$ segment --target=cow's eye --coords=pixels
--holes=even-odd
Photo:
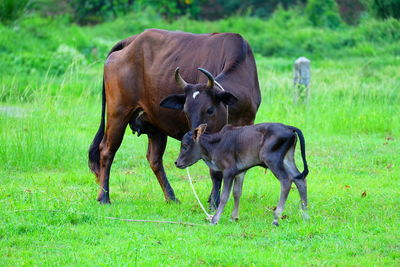
[[[186,151],[187,149],[187,145],[182,145],[182,150]]]
[[[212,115],[214,111],[214,107],[209,107],[207,110],[207,114],[211,115],[211,113]]]

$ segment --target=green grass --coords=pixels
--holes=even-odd
[[[312,95],[310,105],[292,105],[291,60],[279,58],[268,59],[257,57],[263,98],[256,122],[277,121],[295,125],[303,129],[306,139],[310,173],[308,181],[311,220],[303,222],[299,210],[299,196],[295,189],[291,192],[284,214],[288,216],[278,228],[272,226],[272,207],[276,205],[279,195],[279,185],[271,173],[259,168],[252,169],[246,176],[242,200],[240,221],[235,223],[228,220],[232,205],[231,200],[218,226],[210,227],[204,220],[205,216],[197,205],[186,178],[186,172],[173,167],[173,163],[178,154],[179,143],[171,139],[166,150],[165,163],[171,184],[182,204],[165,204],[161,190],[145,158],[147,141],[145,136],[135,137],[128,131],[115,160],[111,176],[111,206],[99,206],[95,200],[98,187],[87,167],[86,152],[99,123],[101,69],[84,67],[75,72],[69,72],[60,78],[48,79],[34,92],[29,102],[2,103],[0,117],[0,160],[1,164],[0,211],[0,265],[11,265],[194,265],[399,265],[399,259],[399,163],[399,89],[398,68],[377,58],[363,59],[354,58],[339,62],[324,60],[313,62]],[[190,170],[196,181],[195,186],[203,202],[207,200],[211,184],[205,164],[199,163]],[[182,221],[205,225],[196,227],[115,221],[103,219],[107,216],[136,219]],[[367,70],[372,63],[374,71]]]
[[[383,45],[383,40],[394,33],[385,26],[397,25],[398,21],[366,22],[359,27],[342,29],[337,32],[307,27],[283,43],[285,33],[272,39],[278,43],[264,42],[257,32],[265,23],[258,19],[232,18],[214,23],[183,20],[169,24],[143,13],[142,20],[134,18],[132,23],[120,19],[114,22],[93,27],[81,28],[55,20],[32,17],[13,28],[0,27],[0,171],[0,266],[39,265],[118,265],[141,266],[164,265],[176,266],[197,265],[244,266],[253,265],[350,265],[357,266],[384,265],[395,266],[400,264],[400,212],[400,162],[398,154],[400,149],[400,72],[397,36]],[[247,173],[244,185],[239,222],[229,222],[233,202],[231,198],[218,226],[209,226],[191,191],[185,171],[175,168],[173,163],[179,152],[179,142],[170,138],[164,159],[169,180],[182,204],[166,204],[157,181],[146,160],[147,138],[134,136],[128,129],[113,166],[110,179],[112,205],[102,207],[96,201],[98,186],[87,166],[87,150],[98,127],[101,107],[100,95],[103,55],[117,40],[150,26],[199,32],[230,30],[243,33],[254,44],[263,100],[255,122],[275,121],[293,125],[303,130],[310,169],[308,181],[309,190],[310,220],[306,222],[301,219],[297,189],[291,191],[279,229],[272,226],[272,209],[279,199],[279,183],[270,172],[256,167]],[[308,105],[293,105],[292,64],[296,58],[290,54],[304,50],[292,50],[302,37],[318,33],[319,51],[314,58],[311,52],[312,68],[311,98]],[[205,163],[199,163],[190,169],[200,198],[205,205],[211,188],[211,183]],[[189,226],[118,221],[104,218],[108,216],[121,218],[191,222],[202,226]],[[297,27],[296,20],[286,19],[282,14],[267,23],[275,33],[277,25],[288,26],[287,32]],[[358,45],[350,47],[336,43],[341,30],[345,34],[338,39],[352,37]],[[281,45],[285,50],[268,57],[264,56],[269,53]],[[20,35],[27,37],[16,46],[11,40]],[[323,49],[337,50],[323,58],[320,53]]]

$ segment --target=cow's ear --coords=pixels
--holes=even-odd
[[[217,100],[221,101],[222,102],[226,105],[231,105],[235,104],[238,100],[234,95],[228,92],[224,91],[225,92],[219,92],[216,94]]]
[[[182,110],[184,106],[185,100],[186,98],[184,94],[173,94],[175,95],[171,95],[165,98],[160,102],[160,106],[166,108],[174,109],[178,110]]]
[[[195,129],[193,135],[193,137],[194,141],[199,142],[199,140],[200,136],[204,133],[207,127],[207,124],[202,124],[200,125],[196,128]]]

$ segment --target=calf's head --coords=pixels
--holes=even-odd
[[[213,76],[208,71],[201,68],[197,69],[207,76],[208,80],[207,84],[191,84],[186,82],[181,76],[179,72],[179,67],[175,71],[175,80],[180,88],[184,90],[184,94],[174,94],[167,97],[161,101],[160,105],[163,107],[184,111],[188,120],[190,129],[193,129],[203,123],[208,123],[207,131],[212,133],[220,130],[227,122],[227,106],[232,105],[239,100],[234,95],[219,88]]]
[[[182,138],[181,144],[180,153],[175,163],[176,167],[183,169],[190,166],[194,164],[201,159],[201,148],[199,142],[200,137],[205,131],[207,127],[207,124],[202,124],[192,131],[190,131],[184,135],[183,140]]]

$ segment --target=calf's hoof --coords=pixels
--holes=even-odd
[[[230,221],[234,222],[238,222],[239,221],[239,217],[235,216],[232,216],[230,220]]]
[[[214,216],[216,215],[212,216],[212,218],[210,222],[210,225],[214,225],[218,224],[219,219],[218,219]]]
[[[277,221],[273,221],[273,223],[271,223],[277,227],[279,227],[279,223]]]

